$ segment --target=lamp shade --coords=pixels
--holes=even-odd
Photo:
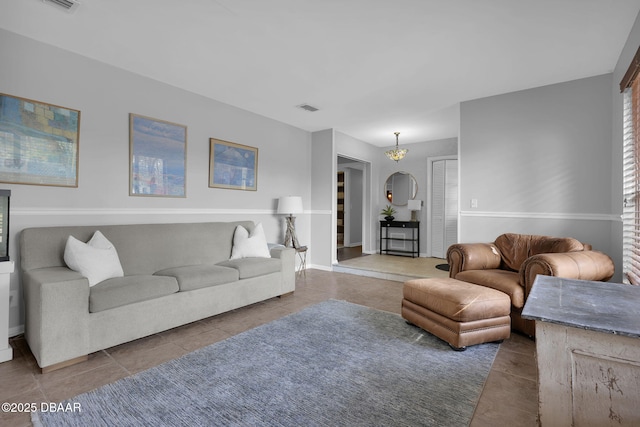
[[[421,200],[417,200],[413,199],[415,200],[408,200],[408,209],[412,211],[417,211],[421,210],[422,202]]]
[[[278,203],[277,214],[293,214],[302,213],[303,211],[302,199],[298,196],[285,196],[279,198]]]

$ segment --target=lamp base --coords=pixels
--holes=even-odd
[[[417,216],[418,211],[414,210],[412,210],[411,213],[411,221],[414,222],[418,222],[418,214]]]
[[[287,229],[286,229],[284,245],[286,247],[290,247],[297,248],[301,245],[299,245],[295,229],[295,217],[291,216],[286,217]]]

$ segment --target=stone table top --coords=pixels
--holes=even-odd
[[[522,313],[523,318],[533,320],[553,323],[578,328],[633,337],[640,337],[640,286],[616,283],[578,280],[538,275],[534,282],[533,286]]]

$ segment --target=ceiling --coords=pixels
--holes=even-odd
[[[458,136],[459,102],[612,72],[640,8],[640,0],[315,0],[82,0],[79,8],[72,14],[38,0],[0,0],[0,27],[115,66],[310,131],[332,128],[377,146],[395,145],[394,131],[400,131],[400,145]],[[305,103],[320,109],[313,113],[295,107]]]

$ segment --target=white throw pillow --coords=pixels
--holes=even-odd
[[[88,243],[84,243],[72,236],[68,236],[64,254],[64,260],[69,268],[80,273],[89,280],[89,285],[91,286],[110,278],[125,276],[116,250],[112,244],[100,231],[96,231]]]
[[[264,232],[262,224],[258,223],[251,234],[242,226],[237,226],[234,233],[233,246],[230,260],[251,257],[271,258],[270,253]]]

